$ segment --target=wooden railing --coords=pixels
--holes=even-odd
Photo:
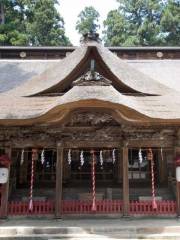
[[[163,201],[157,201],[157,209],[153,209],[151,201],[131,201],[130,204],[130,215],[166,215],[175,215],[176,213],[176,203],[175,201],[165,200]]]
[[[12,216],[29,215],[45,215],[54,214],[55,210],[54,204],[55,205],[53,201],[34,201],[33,204],[33,209],[31,212],[29,209],[29,203],[27,202],[23,202],[13,201],[9,203],[8,208],[8,215]]]
[[[70,200],[62,200],[62,214],[90,214],[94,213],[99,214],[123,214],[123,200],[97,200],[96,205],[97,209],[96,212],[92,212],[92,201]],[[149,216],[156,215],[165,216],[176,215],[176,201],[157,201],[157,209],[152,209],[152,201],[130,201],[130,215],[144,215]],[[28,202],[18,202],[12,201],[14,202],[9,202],[8,209],[8,216],[15,216],[42,215],[46,215],[55,214],[55,205],[54,201],[33,201],[33,210],[29,212],[29,206]]]
[[[64,200],[62,205],[63,207],[62,211],[64,215],[65,214],[89,214],[93,213],[91,209],[92,207],[92,201],[88,201],[70,200]],[[97,200],[96,203],[96,209],[97,207],[96,213],[105,214],[122,213],[123,209],[123,201],[121,200]]]

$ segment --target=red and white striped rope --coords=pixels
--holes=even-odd
[[[34,163],[37,152],[35,149],[33,150],[32,151],[32,155],[31,170],[31,175],[30,190],[29,205],[29,211],[33,211],[33,192],[34,178]]]
[[[93,196],[92,202],[92,206],[91,210],[94,211],[96,211],[96,186],[95,171],[95,154],[93,150],[92,151],[92,198]]]
[[[155,185],[154,170],[154,162],[152,149],[150,147],[149,152],[149,153],[151,164],[151,173],[152,187],[152,205],[153,209],[157,209],[157,205],[155,195]]]

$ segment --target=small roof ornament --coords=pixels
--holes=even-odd
[[[80,78],[73,82],[73,86],[90,86],[94,85],[107,86],[111,85],[111,81],[107,79],[101,75],[97,72],[95,70],[95,60],[93,59],[91,59],[90,66],[90,70],[80,77]]]
[[[78,79],[71,84],[74,86],[94,86],[92,85],[99,86],[109,86],[111,85],[111,81],[107,79],[101,75],[97,72],[96,71],[92,72],[93,71],[89,71],[87,72]]]
[[[81,44],[86,43],[90,41],[95,41],[99,43],[101,43],[101,39],[99,38],[99,34],[92,30],[90,32],[83,34],[83,36],[80,41]]]

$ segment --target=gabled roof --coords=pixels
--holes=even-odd
[[[13,120],[17,120],[22,123],[23,119],[31,120],[31,122],[42,121],[49,116],[56,118],[65,111],[71,109],[85,106],[89,107],[102,106],[116,110],[125,118],[135,122],[142,121],[151,122],[155,121],[163,122],[167,120],[180,123],[180,102],[179,89],[172,88],[170,84],[163,83],[148,75],[141,69],[120,59],[114,54],[104,47],[99,43],[95,41],[88,41],[74,51],[63,60],[45,62],[41,65],[36,61],[32,75],[24,73],[26,76],[23,75],[23,71],[19,68],[19,73],[15,75],[11,74],[11,67],[7,68],[5,62],[0,61],[0,69],[3,69],[5,79],[8,75],[10,80],[7,84],[4,80],[3,89],[1,86],[0,91],[4,91],[0,95],[0,123],[6,120],[8,124],[13,123]],[[72,82],[76,80],[84,74],[88,70],[89,62],[93,57],[96,62],[96,69],[113,83],[109,86],[100,86],[96,85],[92,86],[76,86],[72,87]],[[48,94],[56,92],[56,93],[64,91],[64,96],[54,96],[52,97]],[[26,63],[21,63],[18,67],[24,64]],[[131,92],[131,96],[126,95]],[[2,83],[2,74],[0,80]],[[26,66],[28,69],[28,61]],[[11,84],[15,85],[11,88]],[[50,96],[43,96],[47,94]]]
[[[94,41],[84,44],[78,48],[72,53],[64,59],[53,65],[38,75],[31,78],[20,86],[14,89],[11,94],[19,96],[30,96],[39,94],[44,92],[51,91],[57,88],[63,88],[66,82],[71,82],[81,74],[81,69],[84,69],[87,60],[91,58],[91,51],[93,51],[98,61],[104,68],[104,69],[119,87],[125,89],[125,91],[132,90],[145,94],[156,95],[160,95],[165,94],[172,93],[171,89],[155,80],[147,75],[130,66],[126,63],[120,59],[114,54],[100,44]]]

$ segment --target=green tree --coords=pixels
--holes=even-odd
[[[166,45],[175,45],[180,46],[180,0],[168,0],[166,6],[165,4],[165,8],[163,10],[161,21],[161,25],[162,31],[164,35]]]
[[[78,16],[78,20],[76,24],[76,29],[78,32],[78,33],[82,35],[89,32],[95,32],[99,29],[100,25],[98,24],[100,15],[99,14],[94,7],[90,6],[91,7],[85,7],[84,10],[82,10]]]
[[[57,11],[55,4],[58,4],[57,0],[35,0],[33,5],[31,2],[29,5],[28,21],[29,20],[27,24],[27,31],[29,35],[30,44],[38,46],[44,46],[48,45],[52,46],[65,45],[70,45],[70,41],[69,40],[65,35],[64,21]]]
[[[1,19],[0,30],[0,45],[23,45],[44,46],[48,45],[52,46],[63,45],[70,45],[70,41],[65,34],[64,22],[63,20],[57,11],[56,4],[58,4],[57,0],[1,0],[0,11],[1,9],[1,16],[4,16],[3,21]]]
[[[125,43],[128,37],[127,28],[128,23],[124,17],[120,14],[118,10],[113,10],[109,12],[107,18],[104,22],[106,29],[103,33],[104,33],[104,37],[105,45],[110,46],[116,46],[121,45]]]
[[[1,7],[0,5],[1,15],[0,34],[0,45],[24,45],[28,44],[28,37],[26,33],[24,17],[23,13],[21,10],[20,6],[17,1],[7,0],[1,0]]]
[[[104,23],[105,29],[104,34],[105,44],[108,45],[136,46],[157,45],[163,44],[163,37],[161,31],[160,21],[163,8],[163,1],[155,0],[117,0],[119,3],[119,7],[116,11],[112,11],[108,14],[107,18]]]

